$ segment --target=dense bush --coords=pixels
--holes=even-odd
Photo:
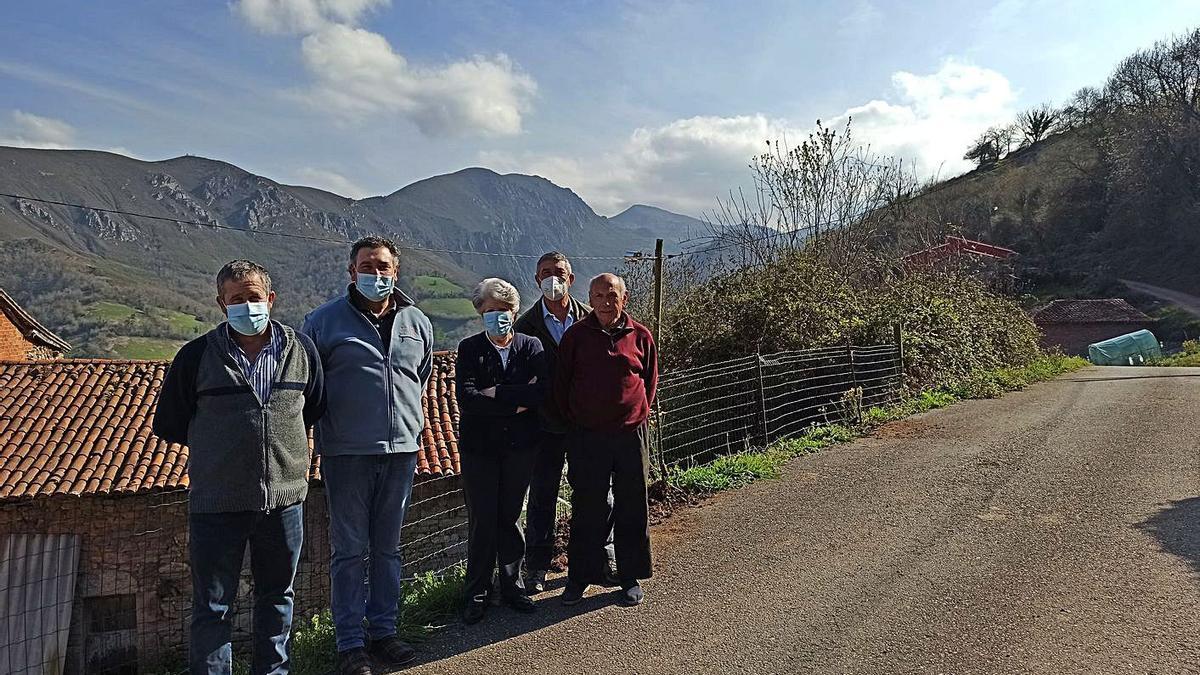
[[[984,369],[1024,365],[1038,355],[1038,331],[1024,312],[1012,301],[987,290],[978,280],[957,275],[927,272],[898,272],[885,262],[872,263],[853,272],[822,263],[814,256],[797,251],[764,266],[724,273],[679,290],[666,304],[660,341],[664,368],[682,368],[725,360],[744,355],[844,344],[870,344],[891,341],[895,324],[903,325],[906,366],[913,386],[938,386],[956,381]]]

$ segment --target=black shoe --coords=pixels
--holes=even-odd
[[[621,591],[619,596],[619,600],[622,605],[630,607],[640,605],[644,599],[644,593],[637,581],[625,581],[621,582]]]
[[[614,561],[609,561],[606,567],[602,584],[607,587],[616,587],[622,585],[618,574],[616,565]]]
[[[588,585],[569,580],[561,596],[561,601],[563,605],[570,606],[578,604],[582,599]]]
[[[523,594],[518,590],[514,590],[514,592],[504,595],[503,602],[511,608],[519,612],[526,613],[532,613],[536,611],[536,605],[530,598]]]
[[[484,616],[487,604],[481,600],[471,600],[464,609],[463,614],[463,623],[470,625],[478,623]]]
[[[547,572],[544,570],[535,570],[530,572],[525,581],[525,587],[527,595],[533,595],[539,593],[544,592],[546,587],[546,580]]]
[[[366,649],[369,654],[379,664],[389,669],[394,669],[408,664],[416,658],[416,649],[394,635],[383,639],[369,641]]]
[[[361,648],[354,648],[338,653],[336,675],[374,675],[374,672],[371,660],[365,649]]]

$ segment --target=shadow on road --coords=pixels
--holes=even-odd
[[[1200,496],[1171,502],[1151,518],[1137,524],[1138,528],[1154,536],[1164,550],[1185,560],[1196,573],[1200,575]]]
[[[616,592],[603,592],[585,597],[581,603],[572,607],[561,605],[559,592],[551,592],[536,600],[538,611],[531,614],[518,613],[504,606],[489,607],[486,615],[480,623],[469,626],[460,622],[437,633],[428,643],[418,646],[418,658],[410,667],[433,663],[524,634],[533,632],[616,603]]]

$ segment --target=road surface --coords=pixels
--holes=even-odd
[[[1200,375],[1200,369],[1093,368],[995,400],[968,402],[889,425],[873,436],[791,462],[782,480],[764,481],[681,511],[654,532],[657,571],[641,608],[616,607],[610,594],[597,594],[573,609],[560,606],[555,589],[539,599],[539,613],[528,617],[497,607],[476,627],[452,626],[421,648],[423,663],[407,672],[472,674],[547,673],[1172,673],[1200,673]]]
[[[1189,294],[1144,283],[1126,280],[1120,280],[1131,289],[1173,304],[1183,310],[1200,318],[1200,298]]]

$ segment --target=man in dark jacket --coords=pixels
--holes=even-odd
[[[601,274],[590,282],[590,298],[594,311],[567,331],[559,347],[554,380],[554,395],[571,428],[568,441],[568,477],[572,490],[569,580],[561,600],[568,605],[579,603],[588,584],[595,583],[603,576],[604,559],[600,552],[608,525],[606,495],[611,481],[615,552],[623,605],[638,605],[644,597],[638,581],[652,576],[647,497],[649,462],[646,428],[657,385],[657,353],[652,334],[624,311],[629,298],[624,281],[614,274]]]
[[[542,592],[553,553],[557,515],[557,504],[566,454],[567,425],[552,396],[548,396],[538,411],[541,424],[541,431],[530,484],[526,516],[526,540],[525,561],[528,572],[525,587],[530,594]],[[565,331],[592,311],[591,307],[573,297],[569,291],[575,279],[570,262],[564,254],[555,251],[544,254],[537,262],[535,278],[541,292],[539,300],[521,315],[514,326],[516,332],[538,338],[543,345],[548,376],[552,381],[556,355]],[[611,528],[605,545],[610,572],[613,565]]]
[[[232,606],[236,597],[245,549],[249,546],[254,590],[252,674],[287,674],[290,664],[288,645],[293,609],[293,584],[303,540],[303,502],[307,494],[310,457],[307,431],[324,412],[323,375],[315,345],[305,336],[269,318],[275,296],[267,270],[250,261],[239,260],[226,264],[217,275],[218,304],[229,318],[207,334],[186,344],[177,354],[162,384],[152,429],[161,439],[189,446],[189,546],[193,588],[189,665],[193,674],[229,675],[232,669]]]

